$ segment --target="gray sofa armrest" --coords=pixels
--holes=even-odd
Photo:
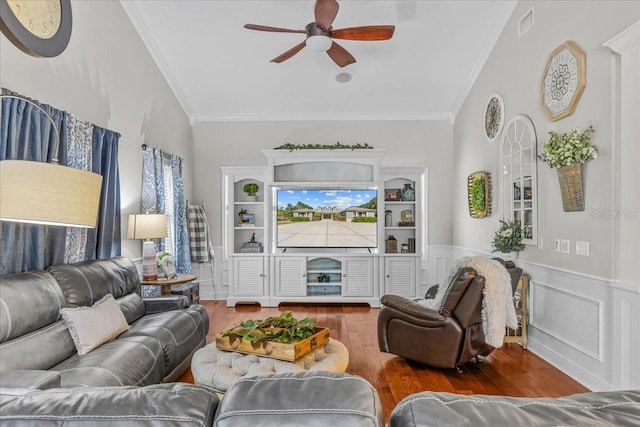
[[[150,314],[180,309],[186,309],[189,305],[189,300],[187,296],[179,295],[166,295],[168,296],[154,297],[147,297],[143,298],[146,314]]]
[[[0,387],[7,388],[21,388],[38,389],[43,390],[53,388],[59,388],[61,385],[61,377],[60,372],[43,370],[16,370],[12,371],[4,371],[0,376]]]

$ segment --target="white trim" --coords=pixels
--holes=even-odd
[[[598,351],[594,352],[572,341],[571,337],[563,336],[554,331],[543,326],[536,322],[536,310],[530,310],[530,326],[535,328],[586,355],[600,362],[604,362],[603,351],[603,327],[604,323],[603,312],[604,312],[602,300],[595,299],[576,293],[557,288],[548,284],[532,280],[530,282],[530,301],[533,301],[538,288],[544,288],[550,291],[558,294],[562,294],[568,297],[582,301],[596,306],[598,311]]]
[[[451,116],[449,112],[431,113],[391,113],[337,114],[309,114],[289,113],[273,114],[251,113],[221,114],[199,114],[194,117],[196,122],[224,122],[247,121],[451,121]]]
[[[629,27],[602,44],[603,46],[608,47],[613,51],[617,53],[623,53],[627,50],[635,48],[640,41],[640,21],[638,21]]]

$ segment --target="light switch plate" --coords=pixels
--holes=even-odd
[[[560,244],[561,252],[564,253],[569,254],[570,252],[570,240],[566,239],[562,239]]]
[[[576,254],[579,255],[585,256],[589,256],[589,242],[587,241],[576,241]]]
[[[554,251],[556,252],[560,252],[560,239],[555,239],[554,242]]]

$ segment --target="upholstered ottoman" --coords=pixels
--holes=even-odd
[[[192,360],[191,369],[194,379],[197,383],[205,385],[223,393],[241,378],[284,373],[290,373],[310,371],[345,372],[349,361],[348,351],[342,343],[332,338],[327,344],[305,355],[294,362],[285,361],[234,352],[220,350],[212,343],[196,351]]]
[[[218,408],[214,427],[256,426],[265,427],[324,427],[328,426],[345,427],[384,427],[384,412],[377,392],[373,386],[361,377],[347,374],[316,371],[280,374],[240,379],[227,391]]]

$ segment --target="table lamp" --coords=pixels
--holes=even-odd
[[[162,214],[133,214],[129,216],[127,237],[131,239],[144,239],[142,255],[143,259],[142,266],[142,272],[143,280],[157,280],[157,273],[156,250],[155,243],[150,239],[162,238],[167,236],[167,228],[166,215]]]

